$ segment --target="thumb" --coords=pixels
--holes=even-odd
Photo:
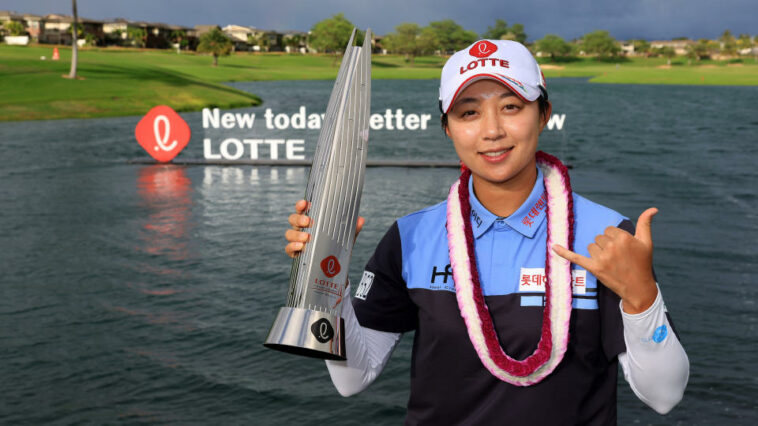
[[[356,232],[354,236],[353,245],[357,239],[358,235],[361,231],[365,223],[365,218],[358,216],[356,224]]]
[[[635,234],[635,238],[640,240],[649,246],[652,246],[652,242],[651,225],[653,216],[658,213],[658,208],[652,207],[644,211],[639,217],[637,222]]]

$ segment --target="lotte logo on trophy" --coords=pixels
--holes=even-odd
[[[341,268],[337,258],[334,256],[330,256],[321,261],[321,266],[322,270],[327,277],[331,278],[338,274]]]
[[[341,317],[343,296],[346,289],[348,272],[365,172],[370,110],[371,34],[368,29],[362,47],[353,47],[355,28],[347,46],[329,101],[306,188],[305,199],[309,204],[308,215],[312,218],[311,240],[293,261],[286,305],[280,309],[264,344],[270,348],[301,355],[327,359],[346,360],[344,323]]]

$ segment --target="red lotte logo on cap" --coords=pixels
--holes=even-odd
[[[156,160],[160,162],[169,162],[188,144],[191,133],[189,126],[170,106],[161,105],[153,108],[140,120],[135,129],[135,136],[139,144]]]
[[[323,272],[328,278],[332,278],[340,272],[341,268],[337,258],[332,255],[323,259],[320,265]]]
[[[477,43],[473,45],[469,51],[470,55],[480,58],[484,58],[489,56],[497,50],[497,46],[493,43],[486,40],[482,40]]]

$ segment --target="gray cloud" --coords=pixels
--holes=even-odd
[[[260,0],[142,0],[120,1],[78,0],[79,15],[96,19],[120,17],[135,20],[156,21],[189,26],[200,24],[235,24],[282,30],[291,29],[307,31],[315,22],[340,12],[361,28],[371,27],[377,34],[385,34],[402,22],[414,22],[424,25],[436,20],[452,19],[466,28],[480,34],[498,18],[507,20],[508,24],[523,23],[531,41],[550,33],[571,39],[597,29],[609,30],[618,39],[640,38],[653,39],[667,39],[679,36],[694,38],[715,38],[728,28],[735,34],[746,33],[756,35],[755,17],[758,13],[758,3],[754,0],[636,0],[620,1],[586,0],[565,1],[557,0],[535,0],[528,2],[508,2],[501,0],[464,1],[442,0],[374,0],[370,1],[338,0],[305,1],[291,0],[264,1]],[[67,0],[4,0],[0,7],[23,13],[47,14],[56,12],[70,14],[71,2]]]

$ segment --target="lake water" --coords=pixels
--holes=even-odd
[[[285,222],[294,202],[304,193],[308,170],[286,167],[131,165],[126,160],[145,156],[132,135],[139,116],[107,119],[0,123],[0,268],[0,424],[295,424],[401,424],[409,387],[411,335],[406,335],[379,379],[363,393],[345,400],[335,392],[322,361],[267,350],[261,345],[279,307],[284,305],[291,260],[283,254]],[[590,84],[581,79],[555,79],[548,82],[555,113],[566,114],[564,129],[544,132],[540,148],[558,155],[573,166],[571,173],[574,190],[635,220],[650,205],[661,210],[654,220],[655,267],[667,305],[691,361],[691,377],[684,399],[668,416],[660,417],[638,400],[621,377],[619,385],[619,424],[757,424],[758,360],[756,349],[758,254],[758,87],[692,87]],[[367,173],[361,210],[368,222],[357,243],[350,270],[355,281],[379,239],[396,218],[443,199],[457,174],[455,169],[370,168]],[[370,159],[455,159],[455,153],[437,125],[437,81],[373,81],[372,112],[401,108],[406,113],[433,114],[432,126],[426,130],[383,130],[370,132]],[[323,112],[332,82],[254,82],[233,84],[263,97],[263,106],[235,111],[259,114],[254,129],[202,129],[201,112],[182,114],[195,134],[181,158],[201,158],[203,137],[217,143],[226,137],[305,138],[306,157],[314,151],[317,130],[267,130],[261,120],[265,109],[293,115],[302,104],[314,112]]]

